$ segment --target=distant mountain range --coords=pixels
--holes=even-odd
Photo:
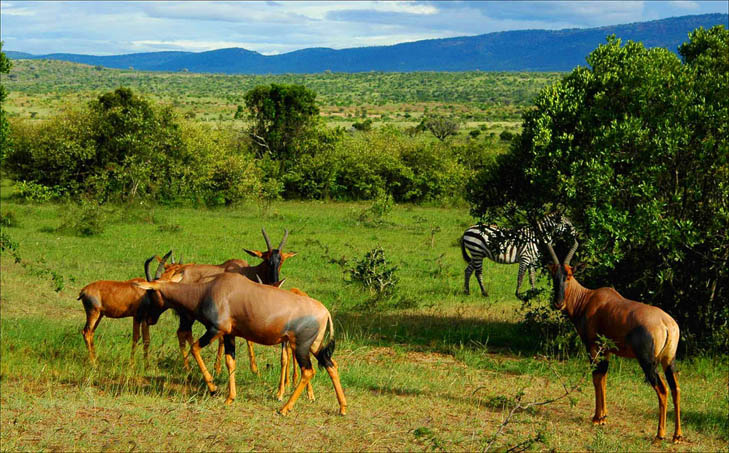
[[[586,56],[612,33],[623,40],[641,41],[647,47],[662,47],[676,52],[679,45],[687,40],[689,32],[699,27],[709,28],[716,25],[728,26],[729,14],[706,14],[671,18],[653,21],[586,29],[542,30],[525,30],[491,33],[475,36],[425,40],[388,46],[352,48],[338,50],[327,48],[309,48],[278,55],[266,56],[241,48],[230,48],[196,53],[172,51],[103,56],[58,53],[45,55],[36,55],[20,52],[7,51],[6,55],[12,59],[52,59],[115,68],[154,71],[182,71],[237,74],[319,73],[328,70],[335,72],[361,72],[372,71],[395,72],[428,71],[568,71],[578,65],[584,65]]]

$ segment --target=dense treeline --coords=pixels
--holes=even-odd
[[[13,121],[12,132],[16,145],[6,158],[5,167],[16,180],[24,182],[20,192],[31,198],[44,199],[82,194],[101,202],[129,200],[140,197],[167,203],[196,202],[210,205],[229,204],[246,198],[367,199],[389,194],[397,201],[422,201],[461,198],[464,185],[471,173],[503,146],[499,139],[453,141],[445,143],[424,132],[408,131],[387,127],[361,132],[327,127],[318,119],[314,92],[301,86],[273,84],[251,90],[246,97],[251,121],[250,129],[215,128],[181,119],[170,106],[158,106],[125,87],[106,93],[86,106],[61,112],[48,121]],[[272,102],[278,92],[281,102]]]
[[[646,49],[642,44],[611,39],[588,55],[589,68],[578,68],[538,96],[535,109],[524,116],[523,133],[513,142],[509,152],[499,156],[497,164],[478,173],[469,196],[475,215],[508,218],[508,223],[534,221],[548,209],[564,210],[581,234],[578,257],[590,264],[585,276],[579,278],[589,287],[613,285],[627,297],[659,305],[677,319],[689,347],[729,347],[729,127],[729,32],[723,27],[696,30],[679,49],[682,59],[664,49]]]

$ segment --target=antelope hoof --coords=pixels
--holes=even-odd
[[[347,407],[345,406],[346,407],[341,407],[340,410],[339,414],[342,416],[345,416],[347,413]]]
[[[655,444],[660,443],[664,440],[664,436],[658,435],[653,439],[652,443]]]
[[[279,413],[283,416],[287,416],[290,411],[290,409],[285,406],[284,407],[280,409]]]
[[[283,392],[279,393],[277,393],[276,398],[278,401],[282,401],[283,399]]]
[[[606,423],[607,415],[600,417],[597,416],[593,417],[592,421],[593,425],[605,425]]]
[[[683,440],[684,442],[684,437],[681,435],[674,435],[672,440],[674,444],[681,443]]]
[[[210,384],[209,387],[210,396],[211,395],[215,395],[217,392],[217,388],[214,384]]]
[[[224,404],[227,405],[231,405],[234,400],[231,398],[229,397],[225,400]]]

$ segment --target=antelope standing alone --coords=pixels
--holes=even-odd
[[[606,423],[607,411],[605,405],[606,381],[609,354],[637,359],[646,377],[658,396],[659,412],[658,429],[656,439],[664,439],[667,407],[667,388],[657,371],[658,364],[662,366],[672,393],[675,413],[675,427],[673,442],[682,440],[680,417],[680,390],[674,366],[674,361],[679,339],[679,328],[675,320],[659,308],[623,298],[615,289],[605,287],[593,290],[585,288],[574,278],[573,269],[569,263],[577,247],[576,241],[561,265],[551,244],[546,244],[553,261],[549,266],[553,281],[553,305],[567,314],[575,326],[593,361],[598,360],[598,335],[604,336],[615,342],[616,348],[608,350],[596,365],[593,376],[596,399],[593,424],[602,424]]]
[[[331,315],[324,305],[314,299],[275,287],[256,283],[238,274],[224,273],[207,282],[195,284],[175,283],[160,281],[134,283],[140,288],[158,291],[162,297],[148,302],[150,306],[146,313],[146,320],[153,325],[162,311],[169,307],[186,313],[206,326],[206,333],[192,345],[191,352],[201,370],[210,392],[215,392],[217,388],[200,355],[200,349],[215,340],[222,337],[224,341],[227,368],[229,372],[229,393],[225,403],[230,404],[236,397],[235,378],[235,337],[239,336],[259,344],[273,345],[288,341],[300,366],[302,377],[288,401],[279,411],[286,416],[315,373],[309,355],[313,353],[320,365],[326,369],[332,381],[340,407],[340,415],[346,414],[347,403],[339,380],[337,363],[331,358],[335,345]],[[330,341],[325,345],[322,341],[328,332]]]
[[[154,293],[149,293],[134,285],[135,282],[145,282],[144,278],[136,278],[126,281],[116,281],[102,280],[93,282],[81,289],[78,299],[82,301],[86,315],[86,323],[81,332],[89,352],[89,359],[91,363],[95,363],[96,357],[94,342],[94,333],[103,317],[116,318],[133,317],[133,325],[131,359],[132,361],[140,335],[140,326],[143,339],[144,359],[147,360],[150,341],[149,334],[149,325],[137,316],[140,307],[145,299],[149,297],[160,297]],[[168,279],[172,273],[165,272],[164,265],[170,254],[168,253],[159,263],[154,279]],[[152,257],[145,261],[145,273],[147,280],[151,280],[149,269],[149,263],[155,258]]]

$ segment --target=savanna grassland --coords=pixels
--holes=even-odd
[[[171,105],[187,118],[202,122],[223,123],[236,122],[242,126],[244,122],[234,119],[237,106],[243,104],[243,95],[255,86],[273,83],[303,85],[316,92],[322,116],[330,125],[349,127],[353,122],[366,118],[372,119],[376,125],[390,124],[400,127],[412,127],[420,121],[424,112],[439,112],[460,117],[464,123],[463,134],[477,128],[497,134],[505,129],[513,131],[518,129],[520,116],[540,89],[558,79],[561,73],[465,72],[446,73],[430,72],[402,73],[338,73],[271,75],[267,76],[156,72],[111,69],[51,60],[14,60],[11,72],[2,79],[9,92],[6,108],[10,118],[46,119],[62,109],[92,100],[102,93],[124,85],[155,101]]]
[[[592,427],[593,391],[585,353],[545,359],[540,335],[521,326],[520,303],[513,295],[517,267],[485,263],[484,281],[491,296],[463,295],[463,263],[456,239],[472,221],[466,206],[429,207],[401,204],[375,221],[361,219],[372,203],[278,201],[267,209],[252,202],[217,209],[156,206],[138,203],[103,208],[104,228],[97,234],[82,238],[62,228],[75,211],[65,204],[20,202],[14,195],[15,188],[7,179],[2,185],[2,218],[13,218],[2,228],[16,241],[15,250],[2,253],[0,415],[2,450],[228,450],[472,450],[513,447],[546,450],[725,451],[728,439],[727,357],[683,357],[679,361],[685,443],[653,442],[657,420],[657,398],[634,360],[612,359],[608,379],[608,425]],[[302,397],[287,418],[275,413],[281,404],[274,397],[279,365],[278,348],[257,346],[259,377],[249,372],[243,345],[238,340],[238,398],[230,407],[223,406],[224,394],[209,396],[197,367],[187,374],[182,367],[175,332],[178,320],[168,312],[153,329],[149,364],[144,366],[140,349],[132,366],[129,362],[131,320],[103,319],[96,333],[98,366],[91,368],[80,332],[86,319],[77,293],[86,283],[99,279],[126,279],[142,275],[144,258],[173,248],[190,262],[216,263],[232,257],[246,257],[242,248],[263,248],[262,225],[276,242],[287,228],[291,232],[285,249],[297,252],[282,268],[287,288],[299,287],[325,304],[333,315],[337,344],[335,354],[349,406],[348,416],[338,416],[336,398],[326,373],[319,371],[314,380],[315,402]],[[381,245],[400,280],[395,293],[377,300],[345,272],[370,249]],[[514,412],[507,425],[502,425],[522,391],[521,404],[557,398],[574,385],[580,387],[553,403]],[[208,365],[212,364],[214,346],[203,351]],[[673,428],[673,411],[669,407],[668,434]],[[225,371],[215,379],[220,386],[228,379]]]

